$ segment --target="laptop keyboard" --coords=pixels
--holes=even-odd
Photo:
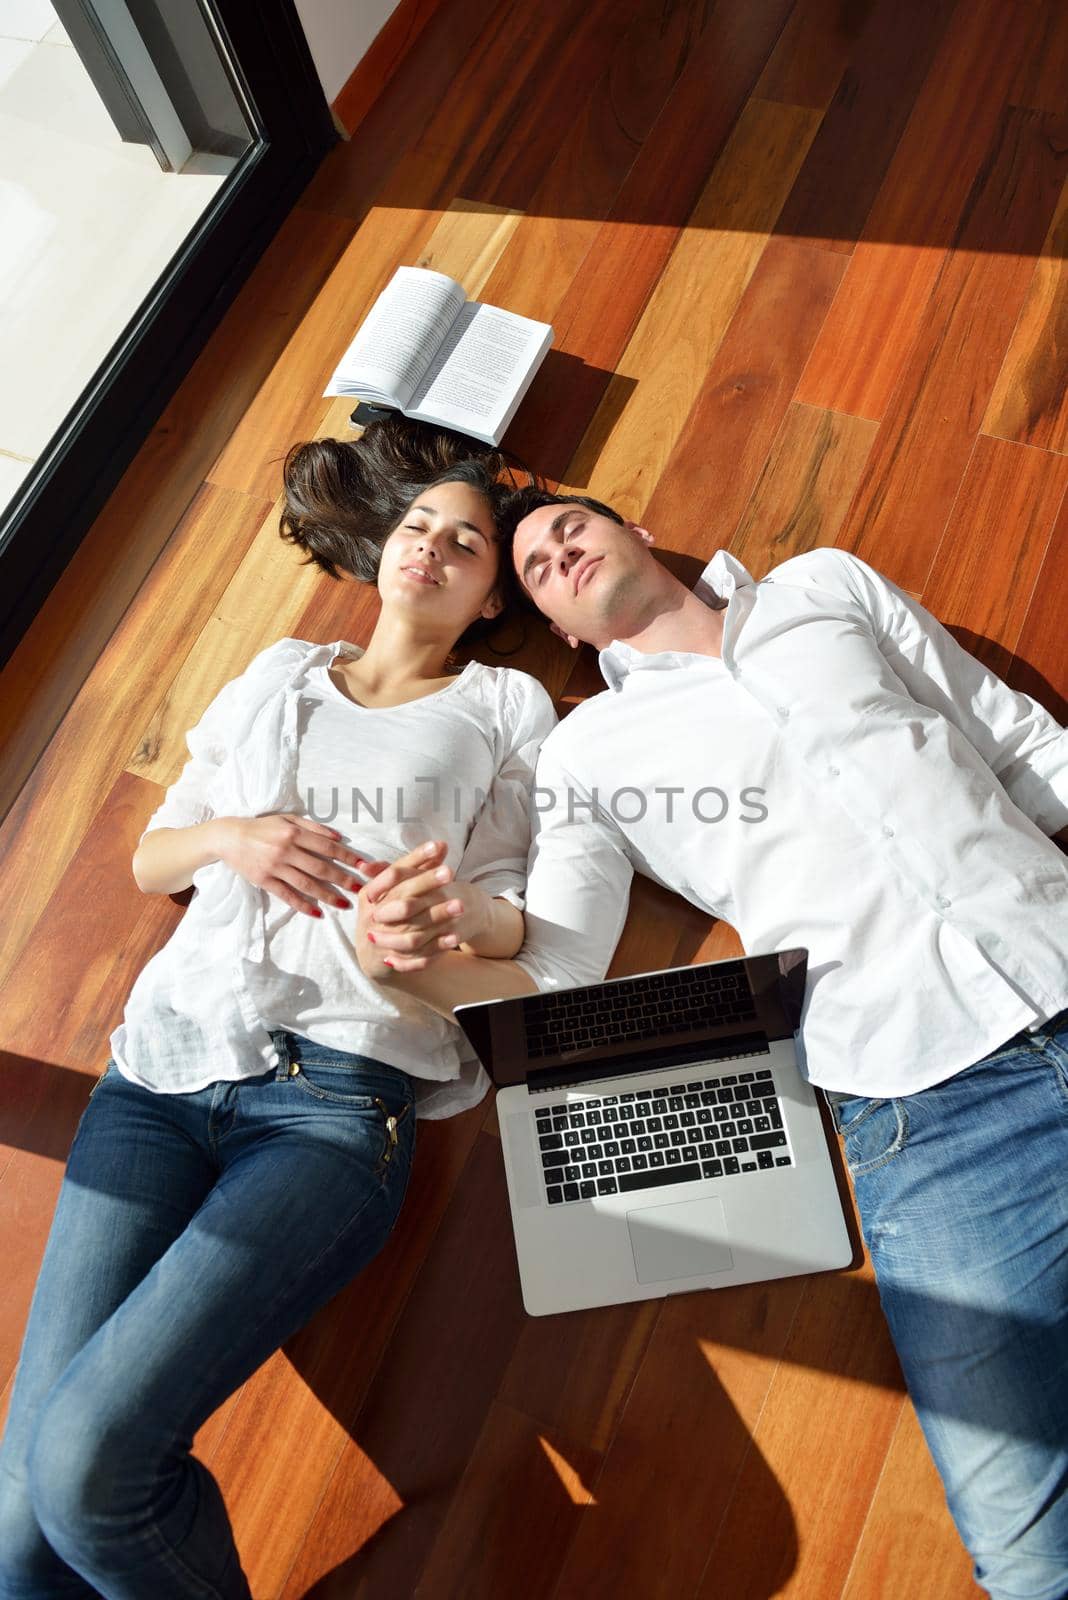
[[[655,974],[655,989],[647,976],[532,997],[524,1003],[527,1057],[534,1059],[580,1049],[669,1037],[705,1028],[756,1020],[747,978],[740,963],[735,968],[718,965],[713,976],[706,970],[686,968]]]
[[[771,1069],[754,1069],[711,1078],[692,1079],[616,1095],[598,1096],[534,1110],[548,1204],[559,1204],[792,1165]]]

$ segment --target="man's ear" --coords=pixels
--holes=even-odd
[[[558,637],[566,642],[572,650],[579,648],[581,642],[576,636],[568,634],[557,623],[553,622],[550,625],[550,631]]]
[[[632,532],[639,536],[642,542],[650,545],[656,542],[654,536],[650,531],[639,525],[631,521],[627,520],[625,526]]]

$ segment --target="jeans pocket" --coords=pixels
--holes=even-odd
[[[902,1099],[875,1099],[864,1101],[854,1118],[844,1119],[840,1125],[847,1161],[854,1178],[887,1163],[902,1150],[907,1140],[909,1129],[908,1111]]]
[[[321,1105],[374,1116],[381,1128],[381,1144],[374,1168],[377,1177],[384,1178],[399,1147],[398,1127],[412,1113],[412,1104],[399,1096],[391,1096],[389,1104],[381,1096],[353,1090],[361,1081],[366,1084],[365,1069],[342,1066],[324,1066],[318,1063],[309,1065],[294,1063],[296,1070],[289,1080]]]

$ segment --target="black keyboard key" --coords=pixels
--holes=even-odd
[[[620,1153],[620,1143],[616,1140],[606,1140],[603,1146],[606,1157],[617,1157]]]
[[[632,1171],[632,1164],[630,1158],[623,1156],[618,1159],[615,1164],[615,1169],[617,1173],[626,1173]]]
[[[755,1151],[785,1147],[787,1140],[784,1132],[773,1132],[764,1134],[754,1134],[750,1140],[750,1148]]]
[[[669,1166],[676,1166],[681,1164],[682,1160],[681,1151],[676,1148],[669,1148],[665,1153],[666,1161]]]
[[[679,1123],[682,1128],[690,1128],[696,1126],[696,1116],[694,1112],[690,1111],[686,1111],[681,1114],[679,1118]]]
[[[723,1166],[721,1161],[717,1159],[702,1161],[702,1177],[709,1179],[720,1178],[723,1174]]]
[[[743,1137],[735,1137],[731,1142],[732,1149],[735,1154],[744,1154],[748,1152],[750,1148],[748,1140]]]
[[[650,1167],[663,1167],[665,1164],[665,1157],[662,1151],[653,1151],[648,1158]]]
[[[646,1153],[652,1150],[653,1146],[653,1139],[648,1135],[642,1135],[636,1140],[638,1150]]]
[[[596,1164],[592,1162],[587,1163],[583,1163],[580,1170],[583,1179],[586,1180],[596,1177]]]
[[[637,1144],[635,1140],[631,1138],[624,1138],[620,1143],[620,1150],[622,1155],[631,1156],[636,1152]]]
[[[564,1184],[563,1188],[565,1201],[574,1201],[579,1199],[579,1191],[577,1183],[570,1182]]]
[[[672,1130],[678,1129],[680,1125],[679,1119],[677,1115],[667,1115],[662,1120],[665,1129]]]
[[[647,1156],[639,1154],[633,1157],[632,1162],[632,1171],[646,1170],[649,1164]],[[763,1153],[766,1154],[770,1156],[770,1153]]]
[[[725,1175],[735,1175],[739,1173],[740,1167],[738,1159],[732,1155],[724,1159],[724,1169]]]
[[[618,1193],[618,1184],[616,1178],[603,1178],[598,1180],[597,1185],[597,1189],[598,1195],[608,1195]]]
[[[742,1164],[742,1171],[753,1171],[757,1170],[757,1163],[754,1161],[744,1161]]]
[[[699,1159],[699,1152],[694,1146],[688,1146],[680,1152],[685,1163],[691,1162],[696,1163]]]
[[[775,1165],[778,1167],[789,1166],[792,1164],[789,1156],[775,1158]]]
[[[760,1169],[765,1170],[774,1167],[774,1158],[773,1153],[769,1150],[761,1150],[758,1155],[758,1165]]]
[[[562,1202],[563,1198],[562,1186],[558,1185],[549,1185],[547,1188],[547,1198],[549,1204],[557,1204]]]
[[[582,1182],[580,1186],[580,1198],[584,1200],[592,1198],[596,1195],[597,1187],[594,1181],[587,1180]]]
[[[569,1163],[569,1153],[562,1151],[552,1151],[544,1153],[542,1157],[542,1162],[543,1168],[548,1169],[556,1167],[561,1167]]]
[[[563,1168],[563,1175],[565,1184],[572,1183],[577,1183],[581,1178],[581,1170],[579,1166],[567,1166]]]
[[[693,1128],[687,1131],[687,1142],[691,1145],[700,1144],[704,1142],[705,1134],[703,1128]]]
[[[718,1157],[725,1157],[731,1155],[731,1148],[729,1140],[720,1140],[716,1141],[714,1145],[715,1152]]]
[[[535,1116],[538,1121],[542,1121],[551,1117],[553,1113],[551,1108],[547,1107],[540,1107],[535,1109]]]
[[[664,1169],[633,1173],[619,1179],[620,1192],[632,1192],[637,1190],[684,1182],[692,1181],[700,1176],[699,1170],[692,1168],[665,1167]]]
[[[569,1130],[563,1134],[563,1142],[565,1146],[572,1148],[578,1146],[581,1142],[581,1137],[578,1131]]]
[[[597,1162],[598,1174],[605,1177],[612,1175],[614,1172],[614,1163],[606,1159],[602,1159]]]
[[[542,1151],[556,1150],[562,1148],[564,1143],[563,1136],[558,1134],[547,1133],[543,1134],[539,1137],[539,1144]]]

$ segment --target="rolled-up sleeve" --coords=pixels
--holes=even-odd
[[[502,713],[505,754],[472,826],[457,873],[458,879],[478,884],[485,892],[523,910],[528,856],[531,840],[531,796],[536,765],[542,743],[557,723],[551,700],[542,685],[529,675],[512,670],[508,675]]]
[[[633,867],[617,825],[597,807],[588,790],[578,784],[557,756],[551,738],[542,752],[536,775],[534,832],[528,870],[524,943],[515,960],[542,990],[550,990],[599,982],[607,971],[627,915]]]
[[[1014,690],[961,646],[934,616],[904,591],[851,553],[835,551],[855,594],[870,615],[880,651],[918,703],[939,711],[962,732],[997,777],[1015,805],[1049,836],[1068,826],[1068,732],[1033,698]]]

